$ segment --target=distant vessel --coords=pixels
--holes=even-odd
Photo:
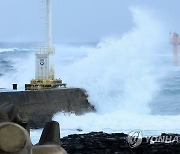
[[[173,46],[173,52],[174,62],[174,66],[176,66],[177,68],[178,64],[178,46],[180,45],[180,41],[179,34],[175,32],[172,34],[170,32],[170,42]]]
[[[35,79],[31,80],[30,84],[25,84],[25,90],[29,90],[48,89],[60,87],[66,87],[66,84],[62,83],[62,80],[60,79],[54,79],[54,69],[51,57],[55,54],[55,48],[56,47],[52,46],[51,33],[51,0],[45,0],[45,28],[46,26],[45,33],[45,45],[41,46],[37,46],[35,49]]]

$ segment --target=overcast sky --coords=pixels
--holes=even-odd
[[[121,35],[132,28],[133,24],[131,12],[129,9],[130,6],[135,6],[140,8],[149,10],[152,12],[152,16],[164,25],[167,29],[167,34],[170,31],[175,31],[180,32],[180,1],[178,0],[120,0],[52,0],[52,4],[53,12],[52,10],[53,20],[52,22],[53,26],[53,38],[54,42],[96,42],[105,37],[114,36],[116,37]],[[20,42],[36,42],[43,41],[44,36],[43,33],[44,28],[43,25],[43,6],[41,0],[0,0],[0,41],[3,42],[7,41]]]

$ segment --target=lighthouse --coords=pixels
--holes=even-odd
[[[172,34],[170,34],[170,38],[171,36],[170,41],[170,42],[173,46],[173,52],[174,62],[174,66],[178,66],[178,46],[180,45],[180,41],[179,34],[175,32]]]
[[[41,46],[37,46],[35,49],[35,70],[35,79],[38,80],[54,80],[54,70],[53,65],[51,60],[50,62],[50,57],[54,55],[55,53],[55,48],[56,47],[52,46],[52,42],[51,37],[52,39],[51,32],[51,1],[49,0],[45,0],[45,45]]]
[[[25,90],[30,90],[47,89],[61,87],[65,87],[66,85],[62,83],[62,80],[54,78],[54,65],[52,59],[55,53],[55,48],[52,44],[51,24],[51,0],[45,0],[45,41],[44,45],[39,46],[35,47],[35,79],[31,80],[30,84],[25,84]]]

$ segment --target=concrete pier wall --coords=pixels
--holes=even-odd
[[[44,123],[51,120],[53,115],[58,112],[61,112],[74,113],[78,115],[88,112],[90,112],[95,111],[94,107],[88,102],[87,95],[85,91],[85,90],[78,88],[62,88],[60,89],[41,90],[35,91],[26,91],[4,92],[0,92],[0,103],[4,103],[7,102],[12,103],[19,108],[20,112],[24,113],[28,115],[30,120],[30,127],[33,128],[40,128],[44,126]]]

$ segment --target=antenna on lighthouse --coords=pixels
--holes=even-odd
[[[51,36],[52,38],[51,34],[52,36],[51,31],[51,4],[50,0],[46,0],[45,4],[46,6],[45,5],[46,9],[45,7],[46,13],[46,19],[45,17],[46,21],[45,22],[46,26],[45,24],[46,30],[45,34],[46,32],[46,46],[50,47],[52,42],[51,38],[52,40]]]
[[[58,79],[54,79],[54,71],[53,62],[50,57],[54,55],[55,53],[55,48],[56,47],[52,46],[51,21],[51,0],[44,0],[45,4],[44,6],[45,8],[45,44],[42,46],[37,46],[35,49],[35,79],[31,80],[31,82],[30,84],[26,84],[25,87],[26,90],[32,90],[43,89],[59,87],[64,86],[64,87],[67,85],[62,83],[62,80]]]

